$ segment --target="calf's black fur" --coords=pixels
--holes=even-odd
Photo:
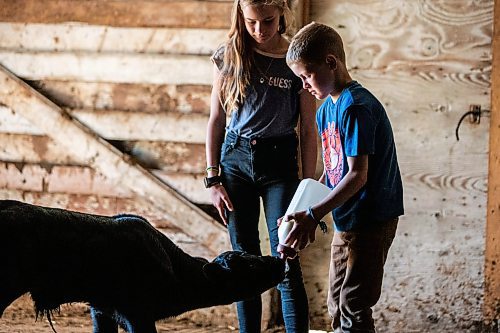
[[[186,254],[164,235],[153,227],[142,217],[131,215],[121,215],[112,217],[80,213],[62,209],[48,208],[10,200],[0,200],[0,317],[8,305],[25,293],[31,293],[37,314],[48,314],[63,303],[84,302],[91,306],[95,333],[117,332],[117,323],[130,333],[156,333],[155,321],[194,309],[230,303],[257,295],[281,282],[285,273],[284,261],[268,256],[255,256],[235,251],[226,252],[215,258],[212,262]]]

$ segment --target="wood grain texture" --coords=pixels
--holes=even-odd
[[[0,161],[6,162],[38,164],[45,165],[85,165],[86,161],[74,156],[49,137],[44,135],[14,134],[0,132],[0,141],[2,144],[0,147]]]
[[[159,113],[153,114],[149,113],[105,110],[96,111],[90,110],[68,110],[68,113],[102,137],[109,140],[157,140],[177,142],[194,143],[200,144],[205,142],[206,126],[209,116],[196,114],[166,113]],[[0,132],[23,134],[32,134],[36,135],[45,134],[39,126],[19,116],[19,112],[12,113],[10,109],[4,108],[0,110],[1,121],[0,126]]]
[[[45,133],[34,125],[34,124],[11,109],[2,105],[4,104],[0,101],[0,132],[6,133],[19,134],[23,134],[42,135]]]
[[[122,198],[129,198],[133,197],[133,192],[126,188],[118,186],[109,181],[100,173],[89,167],[71,166],[43,164],[35,164],[19,162],[13,163],[0,162],[0,188],[21,190],[37,192],[61,193],[93,195]]]
[[[374,312],[377,328],[389,332],[450,332],[473,329],[482,320],[483,270],[486,209],[488,192],[488,136],[491,114],[483,112],[479,124],[464,119],[459,131],[460,141],[456,142],[455,131],[459,119],[474,104],[480,105],[484,111],[491,107],[492,54],[493,0],[479,1],[460,0],[448,1],[341,0],[333,2],[325,0],[312,0],[311,19],[334,27],[343,38],[346,51],[347,63],[353,77],[377,96],[386,108],[392,123],[404,185],[405,213],[399,225],[398,235],[391,249],[385,270],[383,293]],[[328,324],[327,315],[312,319],[312,326]],[[312,276],[309,281],[322,285],[322,278]],[[313,299],[311,310],[319,313],[321,309]]]
[[[0,22],[0,48],[27,52],[31,51],[50,52],[84,52],[107,53],[135,53],[211,55],[222,41],[226,38],[227,29],[179,28],[144,28],[122,27],[100,26],[74,23],[58,24],[37,24]]]
[[[490,67],[491,61],[492,12],[493,0],[483,1],[458,0],[454,1],[439,1],[423,0],[404,2],[389,0],[356,1],[344,0],[336,1],[334,6],[327,0],[315,0],[311,14],[312,19],[329,24],[336,28],[343,38],[346,47],[347,63],[351,68],[368,69],[391,69],[404,67],[406,69],[432,64],[448,67],[458,67],[459,71],[475,70],[481,71]]]
[[[229,248],[227,235],[219,224],[176,192],[142,168],[129,162],[123,155],[106,143],[90,130],[77,121],[73,120],[71,116],[53,104],[3,68],[0,72],[0,98],[5,105],[33,123],[43,118],[43,122],[38,123],[39,127],[54,140],[60,143],[73,153],[88,161],[90,167],[100,172],[115,186],[123,186],[132,191],[135,195],[143,197],[152,203],[174,223],[182,221],[179,228],[205,245],[216,253]],[[75,141],[80,143],[74,146]]]
[[[21,78],[31,80],[52,80],[75,81],[124,83],[155,84],[211,84],[213,66],[208,56],[202,56],[186,55],[181,57],[174,55],[140,54],[117,54],[57,52],[20,52],[4,50],[0,50],[0,63]]]
[[[73,116],[92,129],[102,137],[107,139],[122,140],[151,140],[181,142],[192,143],[204,143],[206,134],[206,125],[209,118],[205,115],[201,115],[193,114],[189,115],[170,113],[148,114],[150,113],[115,111],[71,110],[70,112]],[[120,123],[120,127],[115,125]]]
[[[209,108],[211,87],[207,85],[194,85],[136,84],[112,83],[104,82],[100,83],[75,81],[33,81],[29,83],[42,94],[61,107],[73,109],[113,110],[147,112],[172,112],[209,114]]]
[[[205,161],[205,148],[204,144],[191,144],[180,142],[148,141],[129,141],[127,142],[113,142],[121,151],[131,156],[131,158],[139,164],[149,169],[158,169],[168,173],[193,174],[199,174],[204,172],[206,164]],[[0,161],[18,163],[26,163],[48,165],[85,166],[87,162],[78,156],[74,156],[66,150],[59,144],[46,135],[14,134],[0,132],[0,141],[2,144],[0,147]]]
[[[500,158],[500,1],[496,1],[495,10],[495,36],[492,44],[493,48],[492,100],[490,130],[489,145],[490,149],[489,158],[488,194],[486,236],[485,267],[485,285],[484,308],[484,315],[487,321],[500,320],[500,270],[499,266],[500,260]]]
[[[90,195],[121,198],[131,198],[135,197],[134,191],[116,184],[94,169],[86,166],[64,165],[58,165],[46,163],[39,164],[24,162],[0,162],[0,188],[33,192],[60,193]],[[169,186],[180,193],[190,201],[199,204],[212,204],[209,195],[203,184],[204,173],[199,172],[190,174],[175,173],[158,170],[152,170],[156,177]],[[170,222],[174,227],[176,223]]]
[[[184,1],[180,0],[158,1],[153,0],[137,2],[124,0],[105,1],[95,0],[78,1],[66,0],[18,0],[14,1],[6,0],[0,0],[0,21],[9,22],[32,23],[51,23],[80,22],[98,25],[113,26],[140,27],[209,28],[227,28],[229,24],[230,12],[233,1]]]

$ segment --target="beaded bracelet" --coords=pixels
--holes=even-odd
[[[219,170],[219,167],[215,166],[208,166],[206,169],[207,174],[210,171],[216,171],[218,174]]]

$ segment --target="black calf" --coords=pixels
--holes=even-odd
[[[285,264],[279,259],[267,256],[259,257],[240,252],[226,252],[218,256],[212,262],[186,254],[164,235],[155,229],[142,217],[130,215],[111,217],[86,214],[60,209],[49,208],[8,200],[0,200],[0,264],[2,268],[0,275],[0,317],[8,305],[25,293],[31,293],[37,313],[48,314],[63,303],[84,302],[91,305],[95,333],[116,333],[118,323],[130,333],[156,333],[155,321],[164,318],[174,316],[189,310],[216,305],[227,304],[257,295],[278,284],[284,278]]]

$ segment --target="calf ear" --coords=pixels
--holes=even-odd
[[[221,282],[225,280],[230,274],[230,270],[224,267],[219,264],[212,262],[208,263],[203,266],[203,272],[205,276],[209,281],[214,282]]]

